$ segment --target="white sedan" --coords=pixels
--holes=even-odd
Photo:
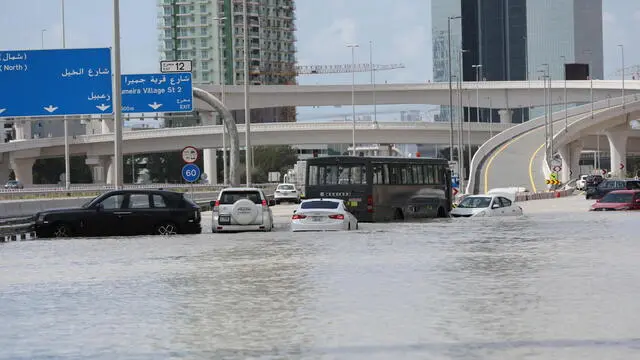
[[[291,230],[295,232],[302,231],[329,231],[352,230],[358,229],[358,221],[356,217],[347,210],[343,200],[339,199],[328,199],[310,199],[302,201],[292,216]]]
[[[489,217],[512,216],[518,216],[524,214],[521,206],[515,205],[513,201],[504,196],[493,194],[488,194],[486,195],[472,195],[468,196],[458,204],[458,206],[451,211],[450,215],[453,217]]]

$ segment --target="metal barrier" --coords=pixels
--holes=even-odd
[[[33,239],[35,238],[34,228],[35,218],[34,216],[26,216],[24,217],[19,217],[0,219],[0,242],[5,242],[22,240]]]
[[[546,192],[528,193],[522,193],[516,194],[515,199],[516,202],[520,202],[524,201],[535,200],[549,199],[565,197],[573,195],[575,189],[571,188],[571,189]]]

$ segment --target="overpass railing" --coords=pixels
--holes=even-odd
[[[470,166],[471,170],[469,180],[466,189],[466,193],[478,193],[481,173],[482,168],[491,154],[509,141],[530,131],[544,125],[546,119],[542,116],[514,126],[499,133],[480,146],[473,157]],[[606,99],[592,103],[594,110],[601,110],[612,106],[621,105],[623,101],[622,97]],[[586,104],[568,109],[567,116],[571,117],[591,112],[591,104]],[[556,122],[564,119],[565,114],[564,109],[552,114],[552,121]],[[638,97],[634,95],[625,96],[625,101],[634,100]]]
[[[169,128],[123,132],[123,140],[139,140],[143,139],[190,136],[208,134],[222,134],[223,125],[209,125],[204,126]],[[349,123],[285,123],[251,124],[252,132],[306,131],[321,130],[351,130],[353,125]],[[376,127],[373,123],[356,123],[356,130],[409,130],[416,129],[440,131],[448,131],[450,127],[448,122],[378,122]],[[0,145],[0,153],[64,145],[64,137],[54,137],[50,138],[41,138],[22,140],[16,140]],[[465,132],[469,125],[471,131],[497,132],[512,128],[514,124],[492,123],[472,123],[464,123]],[[70,140],[70,144],[83,144],[109,142],[113,140],[113,133],[92,135],[78,135]],[[238,131],[244,132],[244,125],[238,124]]]

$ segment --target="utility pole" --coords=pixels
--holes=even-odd
[[[451,20],[457,19],[461,19],[461,16],[449,16],[448,19],[448,69],[449,91],[449,121],[450,125],[449,158],[450,161],[453,161],[453,100],[452,77],[452,57],[451,48],[452,44],[451,37]]]
[[[219,81],[221,88],[221,101],[224,105],[225,101],[225,82],[226,82],[223,62],[223,58],[224,50],[222,38],[222,24],[227,17],[215,17],[213,18],[217,23],[218,32],[219,54]],[[227,127],[222,114],[217,115],[221,118],[221,124],[223,125],[222,134],[223,170],[223,185],[228,185],[228,175],[227,152],[226,138],[227,134]],[[212,176],[217,176],[217,174],[215,175],[212,174]]]
[[[252,157],[250,133],[250,126],[251,118],[249,100],[249,85],[250,81],[249,66],[249,57],[248,50],[249,52],[248,20],[248,7],[247,0],[243,0],[243,38],[244,42],[243,46],[244,50],[244,99],[245,121],[245,157],[246,185],[247,187],[251,186],[252,181],[251,180],[252,163],[253,163]]]

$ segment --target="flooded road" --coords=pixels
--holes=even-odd
[[[640,213],[588,213],[584,211],[536,211],[525,206],[525,217],[508,219],[460,219],[398,224],[361,224],[361,231],[325,234],[290,233],[284,224],[274,233],[216,235],[208,233],[195,236],[19,242],[0,244],[0,359],[384,359],[631,359],[640,357],[640,237],[637,230]]]

